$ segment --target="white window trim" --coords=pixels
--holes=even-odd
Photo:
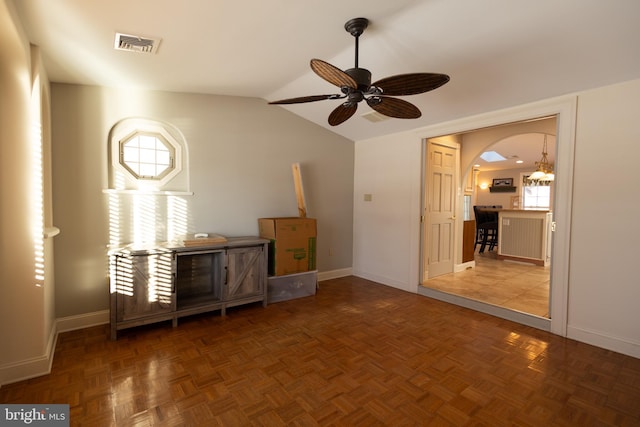
[[[176,154],[176,147],[162,135],[157,133],[152,133],[141,131],[136,131],[128,137],[119,141],[119,162],[136,180],[149,180],[161,182],[164,177],[172,173],[176,166],[175,156]],[[139,174],[134,171],[125,159],[125,150],[127,143],[140,136],[145,136],[154,138],[161,143],[169,154],[169,163],[165,169],[161,173],[154,176],[148,176]],[[137,161],[140,165],[143,162]]]
[[[112,167],[117,170],[125,174],[132,180],[137,181],[155,182],[160,187],[164,185],[182,171],[182,146],[169,133],[162,125],[148,122],[142,122],[138,123],[131,123],[117,129],[111,137],[112,161]],[[139,177],[121,162],[121,148],[124,143],[139,134],[158,135],[174,149],[173,162],[173,166],[170,171],[158,178]]]
[[[187,156],[185,142],[178,140],[181,135],[177,129],[171,129],[179,134],[175,136],[170,132],[171,126],[160,122],[142,118],[127,118],[113,126],[109,136],[110,169],[109,188],[102,192],[109,193],[138,194],[177,195],[192,195],[188,188],[188,170],[184,164],[184,160]],[[142,177],[138,176],[121,163],[121,144],[137,134],[147,134],[155,135],[173,148],[172,158],[173,162],[172,170],[167,172],[156,178]],[[169,190],[165,186],[177,176],[187,172],[187,187],[182,190],[174,188]]]
[[[549,206],[531,207],[525,207],[526,200],[525,193],[525,187],[536,187],[536,185],[525,185],[525,181],[533,172],[520,173],[520,192],[521,208],[525,210],[546,210],[544,209],[551,210],[552,196],[550,193]],[[542,186],[549,187],[551,192],[551,183]]]

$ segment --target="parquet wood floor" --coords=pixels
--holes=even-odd
[[[71,425],[102,426],[312,426],[316,425],[353,426],[640,426],[640,360],[556,336],[545,332],[354,277],[323,281],[316,296],[272,304],[265,308],[258,304],[230,309],[224,318],[214,313],[181,319],[179,326],[172,329],[169,322],[121,331],[118,341],[110,341],[107,325],[59,334],[51,375],[0,387],[0,403],[70,403]]]

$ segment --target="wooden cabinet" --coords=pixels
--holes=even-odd
[[[261,301],[265,307],[267,303],[267,240],[256,238],[230,238],[226,243],[197,248],[173,247],[149,248],[124,248],[110,253],[111,337],[116,340],[118,330],[171,319],[175,327],[179,317],[210,311],[219,310],[223,316],[227,307]]]
[[[474,261],[475,244],[476,220],[468,220],[463,222],[463,246],[462,259],[463,263]]]

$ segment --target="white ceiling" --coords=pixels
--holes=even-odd
[[[364,16],[372,22],[360,39],[360,66],[373,72],[373,81],[392,75],[413,72],[436,72],[448,74],[452,81],[435,91],[403,98],[419,106],[423,117],[415,120],[392,119],[375,124],[359,116],[372,110],[363,102],[355,116],[337,127],[328,126],[327,117],[340,101],[332,100],[282,107],[354,141],[411,129],[640,77],[640,1],[634,0],[226,0],[11,0],[32,43],[40,46],[51,81],[58,82],[118,86],[262,98],[266,101],[309,95],[339,93],[337,89],[309,70],[309,59],[318,57],[342,69],[354,67],[354,38],[342,28],[347,20]],[[113,50],[115,32],[163,38],[155,56]]]

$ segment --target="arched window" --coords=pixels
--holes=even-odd
[[[127,118],[118,122],[110,129],[108,142],[109,146],[108,188],[103,191],[109,195],[108,205],[109,227],[109,245],[115,247],[125,244],[142,244],[174,240],[188,233],[188,200],[183,196],[190,196],[188,157],[188,145],[182,133],[174,126],[167,123],[141,118]]]

